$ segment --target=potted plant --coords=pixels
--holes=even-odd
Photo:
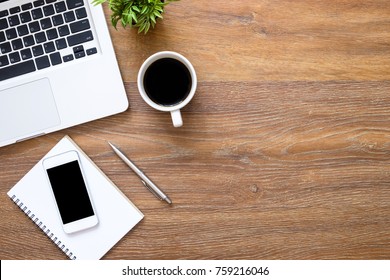
[[[109,7],[112,12],[111,16],[111,21],[112,25],[116,28],[119,21],[125,29],[126,25],[127,26],[138,28],[138,33],[144,32],[146,34],[150,28],[154,28],[158,20],[163,18],[164,7],[171,2],[179,0],[93,0],[92,3],[96,5],[108,2]]]

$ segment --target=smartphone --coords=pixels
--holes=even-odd
[[[43,161],[43,165],[57,208],[62,224],[63,228],[66,233],[72,233],[96,226],[98,223],[98,219],[91,198],[81,164],[77,151],[69,151],[46,159]]]

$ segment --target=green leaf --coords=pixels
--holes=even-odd
[[[145,34],[149,31],[150,27],[150,23],[149,20],[146,24],[145,31],[144,30]]]
[[[161,18],[163,18],[160,12],[158,11],[154,11],[155,18],[156,17],[163,19]]]
[[[135,23],[137,23],[137,18],[135,13],[130,14],[132,15],[132,18]]]
[[[155,15],[153,14],[150,15],[151,22],[157,23],[156,22]]]
[[[92,3],[92,4],[96,6],[97,5],[102,4],[107,1],[105,0],[93,0]]]
[[[115,17],[111,17],[111,22],[115,29],[117,29],[117,19]]]
[[[130,7],[132,8],[132,10],[137,12],[139,13],[142,11],[138,8],[140,7],[134,6]]]
[[[140,33],[144,30],[146,26],[145,25],[141,25],[138,30],[138,33]]]

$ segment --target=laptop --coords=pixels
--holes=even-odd
[[[128,101],[101,5],[95,6],[91,4],[92,0],[0,0],[0,147],[90,121],[125,111],[128,107]]]

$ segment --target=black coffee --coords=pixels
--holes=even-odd
[[[172,106],[177,104],[184,100],[188,95],[190,93],[192,81],[190,73],[186,66],[178,60],[171,58],[162,58],[152,63],[148,68],[145,73],[143,82],[146,93],[153,102],[165,106]]]

